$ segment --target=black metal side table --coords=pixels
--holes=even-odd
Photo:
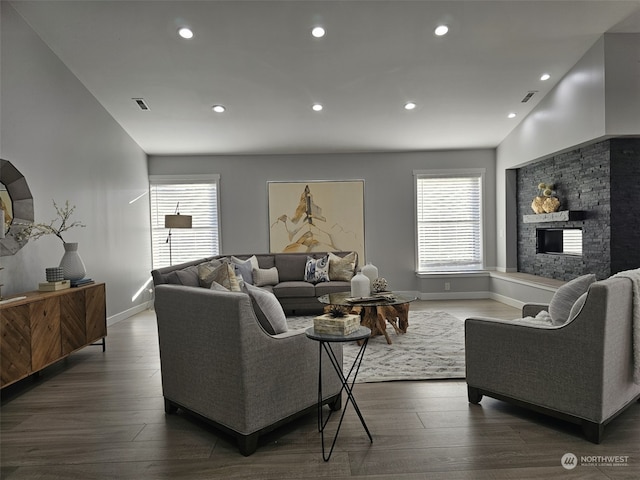
[[[318,429],[321,434],[322,446],[322,453],[324,461],[328,461],[333,451],[349,401],[352,404],[366,432],[371,443],[373,443],[372,437],[358,406],[352,391],[371,333],[369,328],[360,326],[354,333],[347,335],[336,335],[320,333],[316,333],[313,327],[308,328],[305,332],[308,338],[319,342],[319,366],[318,389]],[[323,418],[322,405],[322,350],[326,352],[342,384],[340,394],[345,390],[347,397],[329,453],[325,456],[324,430],[333,412],[331,410],[326,419]],[[343,372],[343,366],[337,359],[331,346],[332,342],[352,342],[354,341],[361,342],[360,348],[346,376]]]

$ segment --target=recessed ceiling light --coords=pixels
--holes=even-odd
[[[213,107],[212,105],[212,110],[217,113],[223,113],[227,110],[226,109],[223,105],[214,105]]]
[[[416,108],[416,103],[412,102],[407,102],[404,106],[405,109],[408,110],[412,110]]]
[[[189,28],[185,27],[181,27],[178,31],[178,33],[182,38],[187,39],[191,39],[194,35],[193,31]]]
[[[449,30],[448,26],[444,25],[440,25],[438,26],[437,26],[434,32],[436,36],[443,36],[447,34]]]
[[[545,81],[549,79],[550,77],[551,76],[547,73],[544,73],[540,78],[541,81]]]
[[[515,118],[517,116],[516,113],[511,112],[510,114],[509,112],[508,116],[507,114],[508,118],[512,119],[510,118]]]
[[[325,36],[326,32],[324,28],[319,26],[312,28],[312,35],[316,38],[321,38]]]
[[[313,110],[317,112],[319,112],[323,110],[323,105],[319,104],[313,104],[312,107]]]

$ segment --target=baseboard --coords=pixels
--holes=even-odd
[[[153,301],[148,301],[141,304],[109,317],[107,317],[107,326],[109,326],[126,319],[134,315],[153,307]]]
[[[416,296],[421,300],[453,300],[476,299],[486,299],[490,298],[491,293],[484,291],[477,292],[449,292],[427,293],[417,293]]]
[[[499,302],[516,308],[521,310],[525,303],[521,301],[506,296],[491,292],[489,298]]]

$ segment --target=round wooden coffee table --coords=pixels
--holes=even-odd
[[[350,311],[361,316],[361,325],[368,327],[371,331],[371,336],[384,335],[388,344],[393,344],[386,328],[387,321],[392,325],[397,335],[406,333],[409,324],[408,320],[409,304],[417,297],[401,295],[393,292],[385,292],[385,296],[374,296],[357,299],[353,299],[350,292],[329,293],[318,298],[319,302],[329,305],[337,305],[350,307]]]

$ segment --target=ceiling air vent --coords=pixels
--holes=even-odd
[[[534,94],[538,92],[536,91],[529,91],[521,101],[521,103],[525,103],[529,101]]]
[[[137,104],[140,109],[144,111],[148,111],[149,109],[148,105],[145,103],[144,99],[140,98],[133,98],[132,100]]]

